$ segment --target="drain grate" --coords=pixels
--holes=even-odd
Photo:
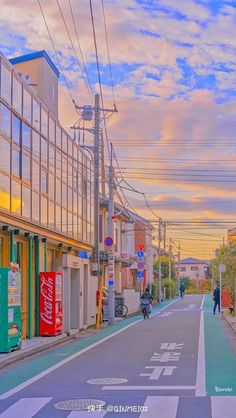
[[[96,379],[91,379],[87,381],[87,383],[97,385],[110,385],[115,384],[113,385],[125,383],[127,382],[127,379],[121,378],[94,378]]]
[[[61,410],[74,411],[88,411],[90,406],[97,407],[101,407],[105,405],[107,403],[103,401],[95,399],[74,399],[72,400],[68,400],[60,402],[55,404],[54,407]]]

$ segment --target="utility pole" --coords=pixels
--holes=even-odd
[[[172,242],[170,238],[169,245],[169,299],[171,299],[171,275],[172,273],[171,269],[172,265],[171,267],[172,250]]]
[[[159,218],[158,235],[158,270],[159,288],[159,303],[161,303],[162,299],[162,277],[161,260],[161,231],[162,223],[161,218]]]
[[[112,244],[108,250],[108,325],[112,325],[114,321],[115,313],[115,299],[114,276],[114,179],[113,156],[113,148],[111,143],[110,167],[109,165],[109,192],[108,215],[108,235],[112,240]]]
[[[178,251],[178,289],[177,291],[180,296],[180,244],[179,242]]]
[[[164,250],[165,252],[166,248],[166,220],[164,223],[164,236],[163,243],[164,245],[163,244]]]

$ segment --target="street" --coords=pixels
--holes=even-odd
[[[102,339],[91,342],[78,340],[47,353],[3,370],[0,375],[0,418],[16,417],[21,418],[55,418],[60,417],[83,418],[89,415],[93,417],[174,418],[231,418],[235,417],[236,399],[236,383],[235,378],[236,366],[235,343],[232,347],[230,340],[235,341],[235,337],[228,339],[218,317],[212,315],[212,302],[210,296],[192,295],[171,302],[162,309],[154,307],[151,318],[144,320],[139,316],[134,317],[115,325],[112,332],[106,329]],[[87,411],[77,410],[83,403],[87,405]]]

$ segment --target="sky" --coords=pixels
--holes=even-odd
[[[145,192],[149,208],[142,194],[122,189],[119,193],[123,201],[127,205],[123,192],[131,205],[139,214],[157,222],[158,216],[168,221],[167,234],[177,242],[181,241],[181,256],[195,256],[201,258],[210,258],[222,242],[222,237],[227,235],[227,227],[236,227],[236,193],[235,189],[236,173],[236,40],[235,34],[236,20],[236,0],[103,0],[106,19],[108,41],[114,88],[115,101],[118,111],[107,120],[109,141],[113,143],[120,169],[116,168],[117,177],[121,187],[130,188],[124,180],[139,192]],[[99,93],[98,79],[89,4],[89,0],[40,0],[60,62],[58,61],[49,38],[37,0],[24,0],[24,6],[17,0],[0,0],[1,11],[0,20],[0,49],[7,58],[42,49],[46,50],[61,72],[62,68],[73,96],[79,105],[92,104],[86,79],[87,73],[93,93]],[[114,104],[104,26],[102,0],[92,0],[104,103],[106,108],[112,108]],[[60,80],[59,102],[60,120],[64,126],[72,126],[78,117],[61,73]],[[58,3],[63,14],[73,45],[73,49],[61,16]],[[70,5],[76,24],[79,46],[70,11]],[[83,59],[86,67],[83,71]],[[211,225],[205,223],[214,220]]]

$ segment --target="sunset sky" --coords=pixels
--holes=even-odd
[[[144,195],[122,189],[128,200],[138,213],[152,220],[157,220],[157,216],[176,223],[167,227],[168,236],[181,242],[182,256],[211,257],[229,228],[236,226],[236,100],[236,0],[103,0],[105,12],[116,105],[119,111],[107,120],[109,140],[113,143],[122,173],[127,182],[140,192],[145,192],[150,207],[146,206]],[[0,50],[8,58],[35,51],[45,49],[61,72],[62,67],[73,96],[80,106],[92,103],[85,81],[86,73],[81,74],[82,52],[93,94],[99,92],[89,0],[40,0],[41,5],[60,60],[58,64],[37,0],[0,0]],[[102,0],[92,0],[102,84],[105,107],[113,108],[113,100],[103,17]],[[78,118],[64,80],[60,75],[60,120],[64,126],[70,127]],[[78,59],[76,58],[63,22],[58,3],[64,16]],[[200,223],[184,225],[179,221],[194,219]],[[79,48],[71,14],[72,9],[80,44]],[[212,220],[216,222],[210,226],[201,220]],[[116,167],[117,179],[122,181],[120,171]],[[123,180],[119,185],[130,188]]]

